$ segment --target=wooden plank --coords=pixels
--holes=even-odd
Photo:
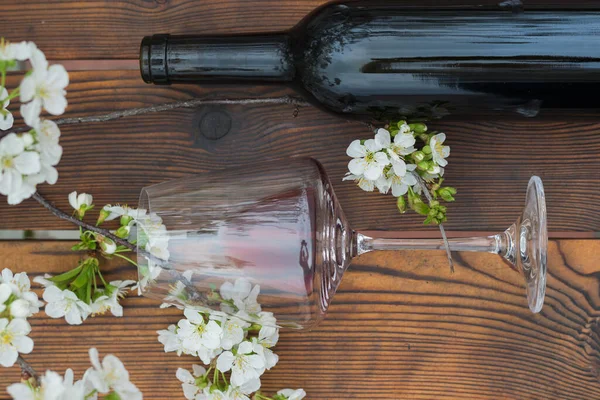
[[[205,0],[201,1],[173,0],[88,1],[65,1],[59,0],[39,2],[30,1],[4,0],[1,21],[3,30],[2,34],[12,40],[33,40],[53,59],[78,59],[137,58],[139,45],[143,36],[158,33],[187,34],[219,34],[281,31],[291,28],[306,15],[328,1],[324,0],[227,0]],[[414,8],[489,7],[497,8],[498,0],[447,0],[443,2],[436,0],[396,0],[396,4]],[[557,8],[582,9],[598,9],[598,3],[593,0],[527,0],[526,5],[528,10]]]
[[[445,399],[586,400],[600,398],[600,292],[600,240],[565,240],[550,242],[548,287],[545,307],[539,315],[531,314],[527,307],[521,278],[494,254],[456,253],[457,273],[450,274],[443,252],[382,252],[366,254],[355,260],[346,274],[325,321],[312,332],[284,331],[276,350],[281,360],[278,366],[263,377],[264,388],[269,392],[285,386],[306,388],[310,399]],[[157,302],[133,296],[125,300],[125,318],[96,317],[79,326],[68,326],[61,320],[48,319],[42,313],[32,320],[35,350],[28,358],[38,370],[74,368],[78,378],[89,365],[86,352],[88,347],[97,346],[102,354],[115,353],[129,368],[133,381],[143,390],[146,399],[180,398],[181,391],[174,374],[178,367],[188,368],[197,360],[164,353],[154,332],[178,321],[181,312],[173,309],[159,310]],[[69,251],[70,242],[0,242],[0,268],[9,267],[34,275],[60,272],[77,262],[78,256]],[[103,267],[110,279],[135,278],[135,270],[119,262],[112,262]],[[15,368],[1,370],[0,388],[18,380],[20,371]],[[0,400],[7,398],[4,389],[0,389]]]
[[[344,154],[347,146],[353,139],[369,137],[369,131],[357,122],[350,122],[311,107],[301,109],[296,118],[290,106],[227,106],[180,110],[150,114],[103,123],[63,126],[62,131],[63,158],[58,168],[60,176],[56,186],[40,185],[39,190],[63,209],[68,209],[67,194],[73,190],[93,193],[98,205],[118,203],[136,204],[140,189],[148,185],[192,174],[279,157],[310,156],[319,159],[325,166],[341,203],[353,227],[363,229],[404,230],[436,230],[422,225],[422,219],[410,213],[401,216],[396,212],[394,197],[362,192],[351,183],[341,181],[349,158]],[[460,231],[500,231],[509,226],[520,213],[528,180],[532,174],[540,175],[546,184],[549,230],[600,232],[600,174],[600,123],[596,121],[574,120],[531,120],[527,119],[462,121],[449,118],[432,125],[445,131],[452,149],[446,183],[458,188],[457,202],[450,205],[448,229]],[[238,87],[234,86],[184,86],[160,87],[143,84],[136,71],[72,71],[68,93],[69,107],[66,116],[79,116],[194,98],[234,98],[260,96],[276,96],[293,92],[277,86]],[[10,208],[3,199],[0,203],[0,229],[71,229],[71,225],[57,220],[31,200]],[[217,140],[208,139],[203,133],[214,134],[200,127],[215,114],[231,122],[229,133]],[[9,83],[16,85],[14,76]],[[18,110],[17,103],[11,109]]]

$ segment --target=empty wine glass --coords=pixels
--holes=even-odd
[[[313,159],[290,159],[260,163],[192,176],[144,188],[141,193],[139,207],[144,208],[165,226],[153,232],[152,244],[161,243],[166,250],[161,253],[166,262],[157,264],[139,252],[138,259],[141,288],[144,295],[181,306],[203,307],[240,315],[248,319],[260,318],[262,310],[273,314],[279,326],[310,328],[323,318],[344,273],[353,257],[376,250],[444,249],[444,241],[433,239],[393,239],[367,236],[350,228],[321,164]],[[532,312],[540,312],[544,301],[546,276],[547,235],[545,198],[541,179],[533,176],[527,188],[525,206],[521,216],[503,233],[486,237],[449,239],[450,250],[485,252],[501,255],[524,276],[529,307]],[[151,248],[147,235],[140,230],[137,237],[141,251]]]

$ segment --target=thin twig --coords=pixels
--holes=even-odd
[[[145,107],[135,108],[98,115],[94,115],[82,117],[62,118],[53,121],[58,125],[65,125],[85,123],[105,122],[131,116],[141,115],[150,113],[166,111],[183,108],[193,108],[205,105],[261,105],[270,104],[275,105],[280,104],[287,105],[291,105],[295,107],[310,106],[310,103],[300,98],[288,95],[277,97],[253,98],[225,99],[195,99],[166,103]],[[24,126],[12,129],[10,132],[18,133],[30,130],[32,128]]]
[[[30,378],[34,378],[38,384],[39,382],[39,377],[37,373],[33,367],[20,355],[19,355],[17,359],[17,362],[21,369],[22,373],[22,377],[25,381],[26,380]]]
[[[454,273],[454,267],[448,240],[442,223],[440,222],[439,227],[444,243],[451,272]],[[422,191],[430,204],[433,200],[431,195],[422,178],[415,174],[418,183]]]

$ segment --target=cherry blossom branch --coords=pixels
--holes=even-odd
[[[440,222],[439,227],[444,243],[451,272],[454,273],[454,267],[453,260],[451,254],[448,240],[442,223]],[[425,196],[430,204],[433,200],[433,199],[423,179],[417,173],[415,175],[417,182]]]
[[[177,271],[172,269],[168,264],[168,262],[155,256],[143,249],[139,248],[134,244],[113,234],[109,230],[100,228],[96,226],[89,224],[74,217],[61,210],[46,199],[37,191],[32,197],[34,199],[57,217],[65,220],[85,229],[102,235],[114,241],[116,244],[121,245],[142,256],[168,272],[174,279],[181,282],[188,289],[191,299],[197,301],[204,299],[204,297],[193,285],[189,280]]]
[[[136,246],[129,241],[119,238],[108,230],[97,227],[80,220],[71,215],[70,215],[59,209],[42,196],[38,191],[31,197],[34,199],[47,209],[54,215],[59,218],[63,219],[85,229],[102,235],[109,238],[119,245],[125,246],[130,250],[136,252],[138,251]]]
[[[267,104],[276,105],[290,105],[295,107],[310,106],[310,103],[300,98],[287,95],[278,97],[250,98],[226,99],[195,99],[166,103],[144,107],[111,112],[111,113],[81,117],[61,118],[53,121],[58,125],[67,125],[74,124],[104,122],[118,119],[126,117],[183,108],[193,108],[205,105],[263,105]],[[17,133],[29,131],[30,127],[23,126],[10,130],[9,132]],[[5,135],[7,133],[0,133],[0,137]]]
[[[20,355],[19,355],[17,359],[17,363],[18,363],[21,369],[22,373],[22,378],[23,380],[27,380],[30,378],[34,378],[38,384],[39,382],[39,377],[37,373],[33,367]]]

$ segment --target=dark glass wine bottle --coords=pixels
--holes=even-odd
[[[457,10],[436,11],[428,10],[416,11],[390,5],[350,4],[327,5],[315,11],[289,32],[273,34],[226,36],[180,36],[156,35],[142,39],[140,54],[140,67],[144,81],[159,84],[215,82],[282,82],[292,86],[311,101],[337,113],[377,116],[384,112],[413,116],[436,117],[449,111],[454,114],[474,114],[494,112],[532,116],[541,114],[552,115],[559,109],[584,109],[594,112],[600,108],[600,11],[537,11],[515,14],[505,11]]]

